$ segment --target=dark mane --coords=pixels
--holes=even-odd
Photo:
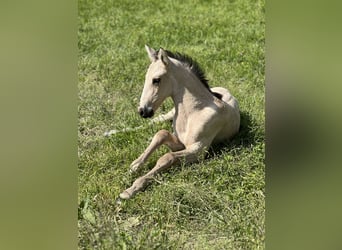
[[[209,86],[208,81],[206,77],[204,72],[196,61],[191,58],[190,56],[176,52],[174,53],[170,51],[166,50],[163,50],[167,53],[168,57],[174,58],[175,59],[181,62],[187,67],[188,67],[195,76],[197,76],[200,81],[213,95],[219,99],[223,98],[222,97],[222,95],[218,93],[214,92],[212,92]],[[157,55],[158,53],[159,49],[156,53]]]
[[[166,50],[164,50],[167,54],[168,56],[177,60],[181,62],[190,69],[192,73],[198,77],[198,78],[206,88],[210,90],[210,88],[204,72],[196,61],[191,58],[190,56],[176,52],[174,53],[170,51]],[[157,53],[158,55],[158,50]]]

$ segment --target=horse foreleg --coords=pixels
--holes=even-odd
[[[199,158],[201,154],[200,154],[204,147],[200,147],[197,145],[193,146],[180,151],[167,153],[160,158],[157,162],[154,168],[145,175],[135,180],[132,186],[120,194],[120,198],[124,199],[128,199],[135,195],[139,191],[145,188],[150,181],[153,180],[154,176],[166,170],[171,166],[179,163],[183,160],[188,163],[196,162]]]
[[[175,108],[171,109],[168,113],[159,115],[158,117],[152,119],[150,123],[151,124],[160,122],[173,120],[175,113]]]
[[[150,155],[159,147],[164,144],[166,145],[173,151],[184,149],[184,145],[179,141],[177,137],[166,130],[159,130],[155,135],[152,140],[150,144],[142,154],[134,161],[132,163],[130,166],[130,171],[133,172],[135,171],[144,164]]]
[[[153,124],[162,122],[167,121],[173,120],[175,113],[175,107],[168,112],[169,113],[159,115],[158,117],[152,119],[149,123],[149,125],[153,125]],[[103,135],[108,137],[114,134],[125,132],[136,131],[144,128],[144,126],[137,126],[139,127],[130,128],[132,127],[127,127],[121,130],[115,130],[115,129],[108,131],[104,132],[104,134]]]

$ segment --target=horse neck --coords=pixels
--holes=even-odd
[[[214,99],[213,95],[210,92],[198,78],[198,77],[194,75],[191,71],[183,66],[179,64],[175,64],[173,75],[174,76],[173,91],[172,98],[174,102],[176,109],[181,109],[187,113],[191,112],[197,109],[201,109],[204,107],[209,105]]]

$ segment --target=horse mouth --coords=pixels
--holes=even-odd
[[[138,110],[138,114],[139,113],[141,117],[145,118],[149,118],[153,116],[154,114],[154,112],[152,108],[150,107],[144,106],[142,109],[141,106]]]

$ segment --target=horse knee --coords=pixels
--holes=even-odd
[[[167,153],[161,157],[157,162],[156,165],[145,177],[151,177],[162,172],[166,170],[176,162],[177,158],[173,153]]]
[[[165,130],[167,129],[161,129],[163,130],[159,130],[157,133],[158,136],[162,138],[167,138],[169,135],[170,134],[169,131]]]
[[[134,182],[132,186],[137,190],[142,190],[140,189],[144,188],[147,183],[148,179],[143,177],[138,177],[140,178],[137,178]]]
[[[173,164],[174,162],[175,164],[176,157],[171,153],[167,153],[164,155],[158,160],[157,165],[162,166],[169,166]]]
[[[170,134],[167,130],[163,129],[159,131],[158,131],[155,136],[160,142],[164,142],[168,139]]]

